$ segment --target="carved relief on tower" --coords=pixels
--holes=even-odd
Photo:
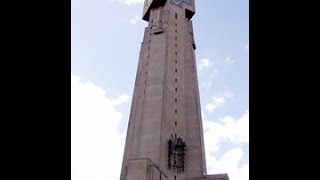
[[[176,135],[174,138],[172,134],[171,137],[171,138],[168,142],[168,168],[175,172],[179,173],[183,173],[185,170],[185,157],[186,145],[182,138],[180,137],[177,138]]]
[[[154,34],[160,34],[164,32],[165,32],[165,27],[163,25],[168,23],[168,21],[169,11],[164,9],[163,7],[159,7],[155,12],[156,12],[156,14],[151,22],[155,23],[150,26],[155,27],[152,29]]]

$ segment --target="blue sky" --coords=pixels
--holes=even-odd
[[[131,102],[141,43],[147,23],[141,20],[142,10],[142,0],[72,0],[71,38],[72,70],[72,120],[72,180],[119,180],[124,142]],[[248,180],[249,111],[249,9],[248,0],[197,0],[196,5],[196,13],[193,19],[193,24],[197,48],[196,53],[201,106],[203,117],[207,166],[208,174],[228,172],[231,180]]]

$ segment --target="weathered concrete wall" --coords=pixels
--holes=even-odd
[[[149,25],[145,28],[145,32],[141,48],[131,109],[121,174],[121,180],[155,180],[159,174],[155,171],[148,169],[148,161],[135,159],[148,158],[158,170],[166,174],[169,180],[180,180],[197,178],[202,177],[206,174],[206,167],[204,151],[202,121],[201,115],[196,64],[194,49],[194,37],[192,23],[186,16],[186,12],[184,8],[180,8],[167,2],[164,7],[151,9],[149,19]],[[168,168],[168,141],[171,135],[180,137],[186,142],[186,152],[185,171],[181,173],[175,172]]]

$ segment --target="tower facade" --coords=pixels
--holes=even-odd
[[[195,180],[214,179],[225,180],[229,178],[226,174],[212,175],[207,175],[206,170],[202,124],[196,66],[195,55],[196,44],[195,43],[192,23],[191,19],[195,13],[195,4],[194,0],[144,0],[143,20],[149,21],[148,27],[145,28],[144,36],[141,48],[133,95],[126,140],[121,173],[120,180]]]

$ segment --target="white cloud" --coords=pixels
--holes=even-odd
[[[125,94],[121,95],[119,98],[112,100],[107,97],[104,90],[90,82],[82,82],[79,77],[72,75],[71,78],[71,124],[71,150],[72,180],[86,180],[90,179],[99,180],[119,180],[124,146],[124,134],[120,134],[117,129],[123,115],[115,109],[115,106],[127,102],[129,98],[129,96]]]
[[[229,90],[227,89],[222,95],[218,96],[214,96],[211,98],[211,102],[209,102],[206,106],[207,111],[211,113],[217,108],[226,102],[226,99],[234,99],[234,97],[233,93]]]
[[[122,4],[125,4],[129,6],[139,4],[143,4],[144,0],[111,0],[117,2],[118,2]]]
[[[139,18],[139,16],[135,16],[135,17],[130,19],[130,24],[136,24],[138,22]]]
[[[233,64],[235,62],[231,57],[230,55],[229,58],[228,56],[225,60],[225,63],[229,64]]]
[[[210,91],[209,90],[212,86],[213,81],[216,77],[218,74],[218,70],[216,69],[215,68],[211,74],[210,74],[208,82],[206,88],[206,92]]]
[[[226,116],[217,122],[206,120],[203,121],[203,123],[205,140],[206,151],[207,150],[211,153],[213,153],[219,150],[219,144],[223,142],[229,142],[233,144],[234,145],[240,145],[245,144],[249,142],[249,112],[247,109],[243,115],[243,116],[236,120],[235,118],[228,116]]]
[[[221,143],[225,142],[229,142],[234,145],[240,146],[244,145],[248,146],[249,140],[249,112],[247,109],[241,118],[237,119],[227,116],[219,120],[219,122],[215,122],[207,120],[203,120],[205,147],[206,159],[208,174],[228,173],[230,179],[235,180],[249,180],[248,174],[249,170],[248,159],[244,160],[247,161],[240,167],[240,161],[243,157],[244,153],[242,149],[238,147],[233,149],[229,149],[220,159],[217,159],[214,154],[220,150]]]
[[[128,102],[128,101],[130,98],[130,96],[126,94],[122,94],[121,96],[116,99],[112,100],[112,104],[116,106],[124,103]]]
[[[222,97],[215,96],[211,98],[212,100],[212,102],[208,103],[206,107],[206,108],[209,112],[213,112],[213,110],[217,108],[219,106],[225,103],[225,99],[222,95]]]
[[[200,62],[199,67],[199,71],[202,71],[203,69],[208,67],[212,65],[212,61],[211,63],[209,59],[201,59]]]
[[[217,159],[213,156],[209,156],[207,159],[208,174],[213,174],[228,173],[229,179],[236,180],[249,180],[249,164],[247,163],[241,166],[239,166],[239,162],[242,157],[244,153],[242,149],[240,148],[236,148],[229,150],[219,159]]]

